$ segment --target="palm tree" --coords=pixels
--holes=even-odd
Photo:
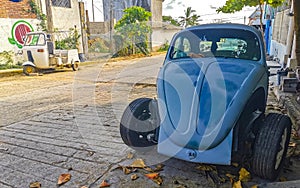
[[[182,26],[186,28],[186,27],[190,26],[197,25],[200,20],[199,21],[200,16],[193,13],[197,12],[190,7],[189,7],[184,11],[185,15],[184,16],[180,16],[179,18],[180,20],[179,22]]]

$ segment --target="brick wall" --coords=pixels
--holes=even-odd
[[[24,0],[20,2],[14,2],[7,0],[0,0],[0,18],[15,18],[20,19],[36,18],[36,15],[32,14],[33,13],[28,13],[28,9],[29,11],[31,8],[28,3],[29,0]]]

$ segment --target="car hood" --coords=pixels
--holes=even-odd
[[[177,146],[186,147],[191,149],[204,150],[215,147],[222,142],[232,129],[249,97],[265,72],[261,64],[253,61],[232,59],[198,58],[200,59],[189,59],[167,62],[161,69],[157,83],[158,89],[159,106],[161,122],[161,129]]]

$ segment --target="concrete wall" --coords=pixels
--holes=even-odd
[[[37,24],[40,24],[39,20],[35,19],[16,19],[4,18],[0,18],[0,52],[7,51],[12,51],[16,52],[20,49],[20,45],[22,45],[22,36],[26,36],[25,35],[28,31],[32,31],[37,29]]]
[[[288,39],[288,35],[289,29],[290,19],[294,19],[292,18],[294,17],[288,16],[288,14],[290,10],[288,9],[277,13],[273,22],[272,41],[271,40],[270,55],[271,55],[279,59],[279,60],[281,64],[286,63],[287,63],[285,57],[290,52],[287,52]]]
[[[54,27],[54,28],[58,28],[58,30],[69,30],[70,28],[74,28],[75,25],[78,30],[81,30],[80,16],[79,11],[78,0],[71,0],[71,8],[67,8],[61,7],[52,6],[53,23]]]
[[[71,2],[71,8],[52,6],[53,26],[53,27],[59,31],[65,31],[67,32],[60,37],[63,37],[63,35],[67,35],[67,33],[70,29],[71,28],[76,28],[79,34],[82,36],[81,29],[80,13],[79,8],[78,0],[70,0]],[[39,0],[41,1],[37,1],[38,6],[41,7],[43,13],[46,14],[46,4],[45,0]],[[83,53],[82,39],[80,37],[79,42],[79,53]]]
[[[289,13],[289,10],[285,10],[285,11],[277,13],[276,16],[276,18],[273,23],[273,34],[272,39],[281,43],[285,45],[286,45],[288,32],[289,26],[289,24],[290,16],[286,15]]]
[[[167,42],[170,43],[171,39],[173,38],[174,34],[183,29],[179,27],[167,26],[165,25],[162,27],[153,28],[153,32],[151,38],[152,36],[152,46],[154,51],[157,47],[158,47]]]
[[[152,0],[113,0],[111,6],[109,0],[103,0],[103,7],[104,17],[104,21],[106,21],[110,20],[111,15],[110,17],[111,11],[110,13],[111,7],[112,6],[113,8],[113,13],[114,18],[118,21],[122,17],[124,13],[123,12],[124,9],[134,6],[139,6],[144,8],[148,11],[151,11],[151,1],[154,1]]]
[[[281,64],[283,64],[285,53],[286,55],[286,45],[283,44],[275,40],[271,40],[270,53],[269,55],[273,56],[279,59]]]
[[[7,51],[12,51],[17,52],[21,47],[23,43],[22,39],[28,31],[36,30],[38,23],[40,22],[36,19],[36,15],[30,12],[31,8],[28,2],[30,0],[25,0],[18,2],[14,2],[6,0],[0,0],[0,6],[1,4],[0,13],[0,52]]]
[[[23,56],[21,55],[17,55],[21,48],[23,43],[22,36],[25,36],[26,32],[24,31],[32,31],[37,29],[37,24],[40,24],[39,20],[35,19],[16,19],[4,18],[0,18],[0,53],[5,51],[10,53],[15,64],[19,62],[23,62]],[[0,57],[0,64],[6,63]]]
[[[109,24],[111,23],[107,22],[90,22],[86,25],[88,25],[88,32],[90,35],[91,36],[105,34],[109,32]]]

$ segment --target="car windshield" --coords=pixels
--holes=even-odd
[[[250,31],[237,29],[201,29],[197,30],[186,31],[181,33],[177,35],[175,39],[171,45],[170,59],[187,58],[214,57],[232,58],[243,59],[251,60],[256,61],[260,60],[261,56],[261,51],[259,41],[256,35]]]
[[[25,40],[25,44],[23,45],[28,46],[38,46],[45,45],[45,35],[43,34],[28,34]]]

